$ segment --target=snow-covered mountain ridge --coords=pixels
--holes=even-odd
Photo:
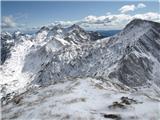
[[[102,40],[90,44],[83,44],[79,46],[75,46],[63,48],[52,56],[52,60],[42,65],[45,66],[41,68],[40,72],[37,73],[34,81],[41,85],[45,85],[49,84],[65,79],[65,77],[89,76],[93,77],[100,76],[106,78],[108,77],[119,81],[131,87],[135,87],[145,85],[151,82],[157,84],[159,87],[159,71],[158,66],[160,65],[159,60],[159,41],[160,37],[158,33],[160,32],[158,24],[147,21],[138,20],[136,19],[127,25],[127,26],[123,31],[116,35],[110,38],[105,38]],[[29,62],[25,65],[28,66]],[[44,55],[41,56],[44,57]]]
[[[159,28],[159,23],[152,22],[143,20],[135,19],[126,26],[123,31],[112,37],[101,40],[95,41],[93,42],[90,35],[77,25],[72,26],[67,28],[63,28],[60,24],[51,28],[47,27],[42,27],[34,36],[30,36],[19,33],[20,32],[15,33],[13,38],[17,41],[11,51],[11,58],[7,59],[5,63],[1,66],[2,80],[1,84],[10,83],[9,81],[17,81],[19,85],[22,81],[22,87],[24,81],[29,82],[40,85],[49,85],[54,83],[60,80],[63,80],[67,77],[80,77],[85,76],[110,78],[114,80],[119,81],[131,87],[135,87],[148,84],[149,82],[155,83],[159,86],[159,69],[160,64],[159,45],[160,45],[159,38],[160,29]],[[21,79],[27,79],[25,80],[19,80]]]
[[[121,32],[111,37],[100,39],[100,35],[96,33],[88,33],[77,25],[66,28],[64,28],[60,25],[52,27],[43,27],[33,36],[26,35],[19,32],[14,33],[14,37],[8,33],[9,34],[1,35],[5,41],[10,40],[15,41],[13,45],[9,47],[7,54],[5,54],[5,60],[1,67],[0,73],[1,75],[1,87],[2,103],[5,104],[9,102],[9,106],[13,102],[12,97],[19,95],[24,97],[25,100],[27,98],[19,93],[23,93],[26,95],[31,94],[31,98],[37,89],[50,89],[51,86],[55,87],[62,83],[68,86],[69,80],[74,81],[74,79],[81,78],[82,81],[90,87],[91,81],[95,82],[98,80],[103,81],[102,87],[105,84],[109,84],[109,89],[123,92],[128,91],[126,95],[136,90],[139,90],[135,94],[141,97],[141,92],[154,99],[159,99],[160,79],[160,53],[159,55],[160,47],[160,23],[157,23],[150,21],[135,19],[128,24]],[[152,112],[156,109],[156,117],[159,115],[156,107]],[[97,86],[92,90],[96,92],[97,90]],[[125,116],[122,116],[126,119],[132,119]],[[34,116],[31,118],[34,119],[38,117]],[[92,80],[88,82],[88,79],[94,79]],[[44,97],[48,99],[48,95]],[[16,114],[18,110],[15,108]],[[155,117],[151,115],[150,118]],[[3,109],[6,109],[5,105]],[[27,115],[26,119],[29,119]],[[148,110],[146,113],[141,114],[147,114]],[[97,109],[102,109],[98,107]]]
[[[62,28],[61,24],[56,26],[50,27],[42,27],[38,32],[31,36],[32,35],[27,35],[22,33],[18,31],[13,33],[12,35],[9,33],[2,33],[1,36],[2,43],[4,43],[4,45],[2,45],[2,56],[1,58],[3,62],[2,61],[1,69],[0,74],[1,72],[1,88],[3,92],[1,93],[6,94],[12,92],[21,88],[24,90],[26,90],[22,87],[25,87],[27,83],[28,85],[33,79],[34,81],[34,76],[43,68],[42,64],[46,64],[51,60],[54,55],[55,54],[60,53],[57,51],[60,51],[66,48],[70,47],[77,48],[83,44],[91,44],[89,43],[101,37],[103,36],[101,36],[95,32],[85,32],[83,29],[76,25],[72,25],[71,27],[66,28]],[[90,35],[94,34],[94,38]],[[7,44],[8,42],[13,44]],[[8,47],[8,49],[5,48]]]

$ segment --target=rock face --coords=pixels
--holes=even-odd
[[[123,56],[118,63],[118,66],[116,70],[109,74],[111,78],[116,78],[123,82],[124,83],[130,86],[134,86],[143,85],[147,83],[149,81],[154,81],[159,87],[160,85],[160,80],[159,76],[160,70],[158,67],[160,67],[160,53],[159,55],[160,47],[160,24],[152,22],[139,20],[135,20],[126,26],[126,28],[119,34],[124,34],[121,39],[128,39],[129,43],[126,46],[125,51]],[[129,30],[134,31],[135,37],[127,38],[125,33],[129,32]],[[136,30],[141,28],[141,31],[140,31],[136,31]],[[138,33],[142,31],[142,32],[145,32],[142,34]],[[139,38],[137,35],[140,34]]]
[[[14,40],[12,39],[12,35],[10,33],[6,32],[5,32],[1,34],[1,49],[0,47],[1,51],[1,64],[3,64],[6,59],[10,56],[10,49],[14,44]]]

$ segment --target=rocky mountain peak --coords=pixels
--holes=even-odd
[[[81,27],[79,26],[80,25],[74,24],[69,28],[74,28],[72,29],[76,28],[81,29]]]
[[[40,28],[41,29],[37,31],[37,34],[42,32],[43,31],[49,31],[49,28],[46,26],[44,26]]]
[[[124,31],[127,31],[128,29],[128,31],[133,29],[137,29],[142,28],[140,29],[146,30],[147,28],[147,30],[153,27],[158,28],[160,27],[158,23],[156,22],[146,20],[138,19],[133,19],[132,21],[128,23],[124,29]]]
[[[53,27],[54,28],[57,29],[55,28],[59,29],[63,28],[62,24],[58,24]]]
[[[67,28],[67,30],[71,32],[74,31],[80,32],[84,32],[85,30],[78,25],[77,24],[73,24],[73,25]]]

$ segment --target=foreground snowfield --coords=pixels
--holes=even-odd
[[[47,87],[43,87],[35,89],[31,89],[17,97],[10,102],[5,106],[3,107],[2,112],[2,119],[5,120],[11,119],[20,120],[95,120],[111,119],[121,120],[119,119],[126,120],[158,120],[160,117],[160,101],[155,95],[155,98],[149,97],[143,92],[136,92],[136,90],[130,90],[127,86],[122,86],[116,83],[113,83],[107,80],[104,81],[92,78],[74,78],[72,79],[68,79],[68,81],[61,82],[54,85],[51,85]]]

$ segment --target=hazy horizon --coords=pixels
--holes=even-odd
[[[155,21],[159,22],[160,13],[158,9],[159,8],[158,3],[158,1],[149,2],[145,1],[134,1],[136,2],[128,1],[112,1],[99,1],[101,2],[95,1],[86,1],[88,2],[80,1],[38,1],[3,1],[1,2],[2,6],[2,12],[1,17],[2,15],[1,25],[2,31],[13,31],[17,30],[28,31],[36,30],[45,25],[51,25],[62,24],[64,27],[69,26],[73,24],[77,24],[79,25],[86,30],[119,30],[121,29],[128,23],[133,19],[137,18]]]

